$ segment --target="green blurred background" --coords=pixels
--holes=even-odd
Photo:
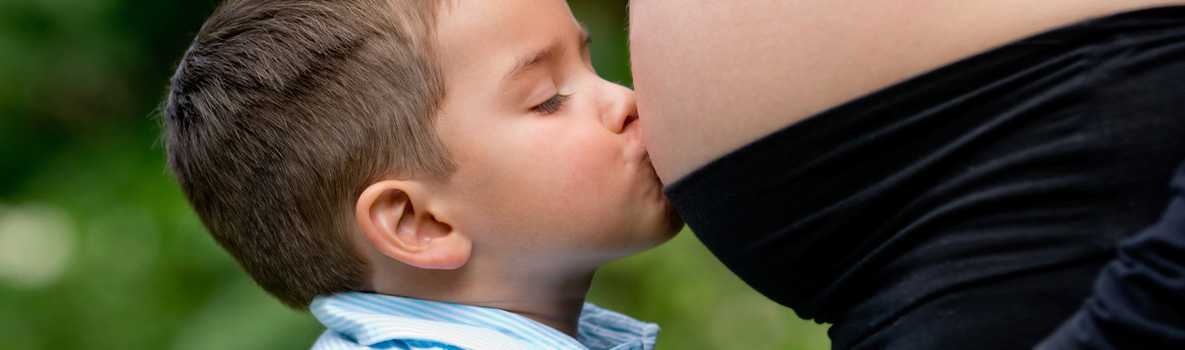
[[[217,1],[105,0],[0,0],[0,349],[306,349],[322,329],[309,315],[288,310],[262,292],[206,234],[165,169],[156,109],[175,63]],[[663,326],[659,349],[827,349],[825,326],[799,320],[792,313],[752,291],[719,264],[688,231],[669,244],[610,265],[598,275],[590,300]],[[629,85],[630,78],[625,40],[626,0],[572,0],[571,6],[594,34],[594,64],[605,77]]]

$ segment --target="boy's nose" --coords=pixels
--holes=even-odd
[[[602,110],[602,121],[608,130],[616,134],[622,134],[626,132],[637,119],[637,109],[635,97],[633,91],[620,85],[612,84],[612,88],[603,95]]]

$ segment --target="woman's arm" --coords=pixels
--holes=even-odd
[[[1037,348],[1043,350],[1082,349],[1185,349],[1185,163],[1178,170],[1172,183],[1173,198],[1159,222],[1120,244],[1118,258],[1106,266],[1096,282],[1093,295],[1081,309]]]
[[[825,109],[950,62],[1053,27],[1124,10],[1183,1],[1049,0],[971,0],[967,1],[925,0],[883,1],[814,0],[791,1],[767,0],[724,1],[706,0],[634,0],[630,3],[632,60],[642,125],[654,166],[665,184],[669,185],[716,158]]]

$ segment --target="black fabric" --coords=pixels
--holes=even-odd
[[[1052,30],[949,65],[834,108],[761,139],[699,169],[665,190],[674,206],[705,245],[736,274],[766,296],[796,311],[801,317],[834,324],[829,332],[835,349],[1007,349],[1032,347],[1080,307],[1101,267],[1114,256],[1116,242],[1155,222],[1170,197],[1165,185],[1185,153],[1185,7],[1165,7],[1114,15]]]
[[[1178,168],[1172,184],[1174,198],[1160,220],[1134,237],[1120,243],[1118,258],[1107,265],[1095,283],[1094,294],[1083,308],[1038,347],[1042,350],[1088,349],[1185,349],[1185,163]]]

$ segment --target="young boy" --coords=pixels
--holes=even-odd
[[[313,348],[478,349],[651,349],[658,327],[583,303],[595,270],[604,263],[652,247],[670,238],[682,225],[666,201],[641,142],[632,91],[599,78],[590,64],[586,36],[563,0],[436,1],[422,0],[231,0],[212,14],[179,64],[164,111],[168,161],[192,205],[214,237],[263,288],[291,307],[310,310],[328,328]]]

